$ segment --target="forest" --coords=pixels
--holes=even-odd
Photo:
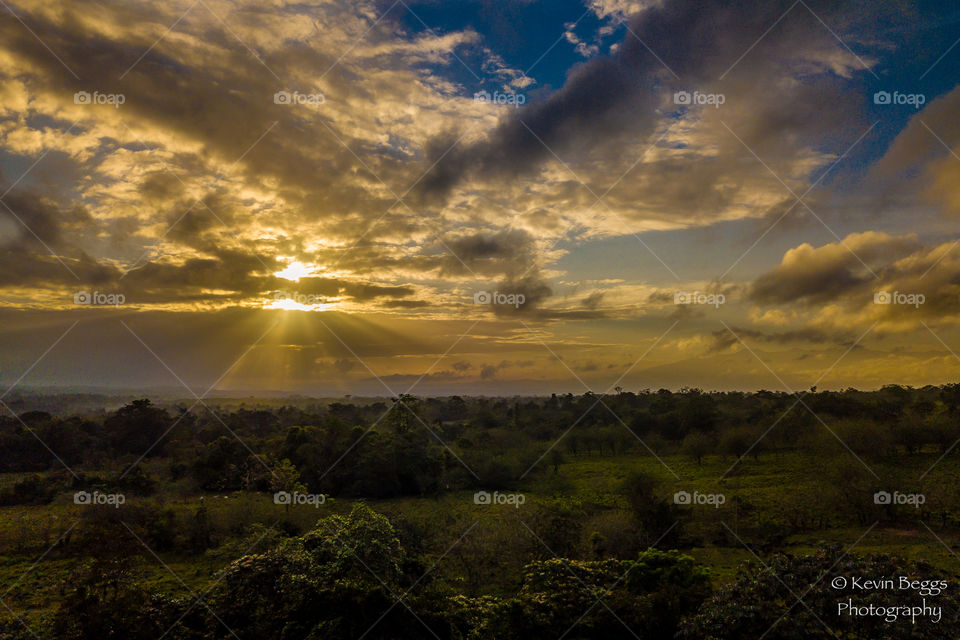
[[[888,386],[876,391],[714,392],[692,389],[508,398],[481,397],[221,400],[199,403],[141,399],[72,411],[62,397],[50,400],[56,411],[28,409],[0,419],[0,637],[15,639],[413,638],[644,639],[955,638],[960,608],[958,586],[960,385],[918,388]],[[13,396],[11,408],[30,404]]]

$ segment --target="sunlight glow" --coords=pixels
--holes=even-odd
[[[322,311],[331,308],[333,305],[325,303],[306,304],[289,299],[275,300],[264,306],[265,309],[297,310],[302,311]]]
[[[300,280],[301,278],[309,276],[314,272],[315,268],[295,260],[292,261],[282,270],[273,274],[277,277],[296,282]]]

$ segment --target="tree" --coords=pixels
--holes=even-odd
[[[126,405],[115,412],[104,421],[104,428],[111,445],[114,449],[123,453],[152,456],[160,455],[164,449],[163,437],[167,434],[172,424],[169,414],[164,410],[152,405],[150,399],[140,399]]]
[[[886,621],[884,616],[858,616],[839,614],[841,603],[853,602],[857,607],[877,607],[917,606],[923,598],[913,589],[855,589],[851,583],[851,576],[897,577],[902,576],[926,580],[947,579],[929,565],[904,561],[885,556],[853,556],[838,546],[822,548],[812,555],[798,556],[778,554],[768,559],[765,565],[751,564],[741,568],[735,581],[723,587],[703,605],[698,613],[685,621],[678,636],[682,640],[754,640],[760,637],[771,640],[823,640],[841,638],[848,640],[905,640],[909,638],[923,638],[927,640],[955,639],[959,616],[960,593],[948,588],[934,597],[926,598],[942,608],[943,619],[934,624],[929,617],[917,616],[915,625],[909,616],[900,616],[894,621]],[[803,604],[797,602],[798,594],[803,594]],[[845,582],[833,582],[837,577]]]
[[[404,593],[401,583],[405,554],[394,529],[385,517],[358,502],[347,516],[336,515],[321,519],[314,530],[299,538],[294,538],[263,554],[247,556],[232,563],[217,584],[210,598],[211,608],[224,623],[212,618],[207,621],[208,638],[232,638],[229,629],[243,629],[245,637],[308,640],[337,640],[362,637],[378,640],[402,640],[430,635],[405,607],[396,604],[394,594]],[[437,624],[425,613],[420,619],[426,618]]]
[[[684,439],[682,445],[682,449],[685,454],[696,460],[697,464],[701,466],[703,456],[709,453],[714,447],[714,442],[712,438],[700,431],[695,431],[688,434]]]
[[[643,547],[652,544],[669,530],[669,540],[676,540],[681,526],[678,522],[676,511],[672,503],[656,494],[657,484],[654,479],[639,472],[631,472],[621,486],[620,490],[626,499],[638,527]]]
[[[544,639],[560,637],[659,640],[674,637],[683,616],[691,614],[710,592],[709,575],[690,558],[675,551],[665,552],[650,548],[635,561],[606,560],[585,562],[554,559],[532,563],[525,568],[522,588],[516,598],[496,603],[486,602],[487,616],[482,620],[476,637],[510,640]]]

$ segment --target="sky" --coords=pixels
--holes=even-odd
[[[960,364],[960,234],[960,10],[955,3],[737,0],[175,0],[170,2],[3,0],[0,27],[0,393],[33,388],[178,388],[185,394],[281,392],[315,395],[526,395],[672,388],[801,390],[956,383]]]

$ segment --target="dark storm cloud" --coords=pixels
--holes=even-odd
[[[80,234],[89,230],[92,221],[88,212],[80,206],[63,207],[32,192],[15,190],[5,196],[3,201],[6,206],[0,205],[0,218],[12,231],[12,235],[6,238],[0,237],[0,286],[37,286],[74,287],[78,284],[103,284],[120,275],[115,267],[100,262],[75,246],[73,240]]]
[[[628,32],[613,55],[590,60],[572,68],[564,86],[550,97],[506,115],[485,140],[448,153],[422,185],[427,194],[444,194],[469,175],[485,179],[510,179],[534,172],[555,153],[564,158],[569,153],[582,154],[614,140],[646,138],[653,130],[674,89],[688,87],[702,90],[718,84],[718,78],[752,45],[749,57],[731,76],[731,83],[747,75],[754,125],[742,135],[760,150],[831,124],[851,125],[850,97],[844,97],[839,83],[825,80],[800,82],[786,90],[780,82],[786,74],[849,73],[850,61],[837,54],[839,44],[820,22],[821,18],[842,32],[855,19],[877,18],[878,8],[853,7],[852,3],[825,1],[807,3],[817,17],[800,7],[768,37],[760,38],[782,14],[785,7],[760,0],[734,3],[674,0],[650,7],[633,19]],[[436,138],[427,152],[435,160],[448,150],[455,135]],[[782,139],[770,141],[770,131]],[[608,154],[617,151],[605,145]]]
[[[37,244],[39,246],[60,247],[64,245],[64,235],[85,230],[92,221],[89,212],[79,206],[62,206],[33,192],[13,191],[2,198],[6,206],[0,205],[0,220],[7,219],[18,234],[17,243]]]
[[[553,292],[547,283],[536,276],[530,275],[514,280],[503,281],[498,285],[497,293],[508,296],[515,296],[518,301],[522,295],[522,303],[516,304],[492,304],[493,312],[498,316],[537,315],[540,311],[539,307]]]
[[[482,276],[518,276],[529,269],[535,262],[535,248],[534,239],[524,230],[511,230],[492,233],[477,233],[445,240],[448,253],[442,272],[459,275],[470,273]]]

